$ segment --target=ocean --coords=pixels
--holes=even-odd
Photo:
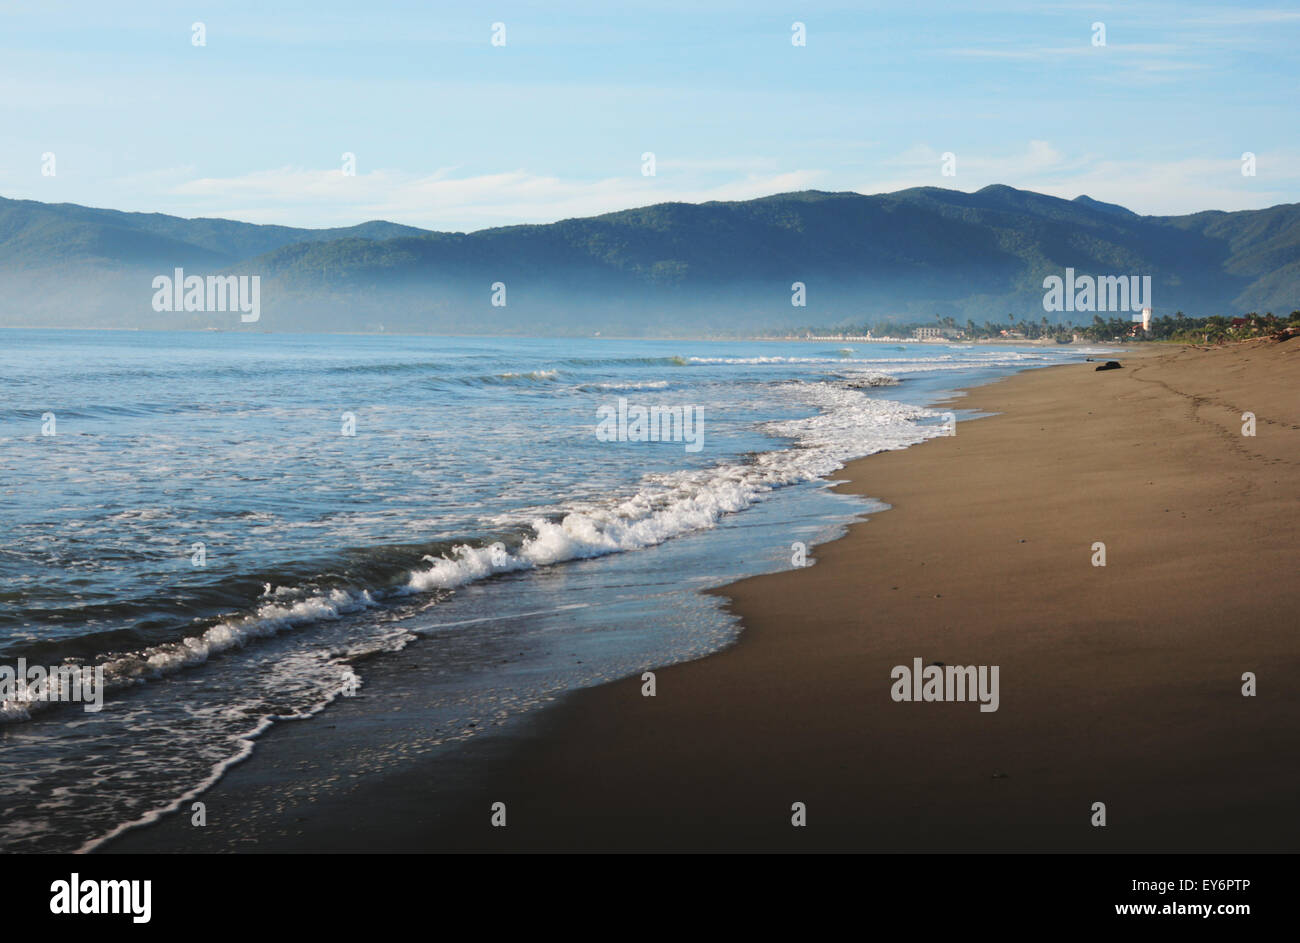
[[[491,729],[577,688],[712,652],[736,638],[736,622],[704,588],[792,564],[802,543],[815,566],[816,546],[880,503],[832,493],[824,479],[850,459],[951,432],[953,418],[929,406],[953,389],[1097,352],[1078,348],[803,342],[626,340],[6,330],[0,340],[0,665],[102,668],[103,710],[11,696],[0,705],[6,775],[0,782],[0,848],[6,851],[81,851],[195,796],[255,749],[258,735],[275,723],[311,720],[339,696],[385,697],[366,681],[371,666],[417,643],[435,667],[418,694],[439,720],[411,747],[425,753]],[[662,440],[649,440],[637,414],[656,410]]]

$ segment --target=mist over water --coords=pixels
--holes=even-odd
[[[0,359],[0,662],[102,665],[109,687],[103,712],[10,702],[0,705],[0,728],[9,774],[0,785],[0,848],[75,849],[209,784],[277,718],[309,718],[351,685],[366,686],[367,661],[418,642],[445,661],[427,697],[447,703],[445,729],[430,733],[428,747],[469,734],[480,722],[535,707],[565,690],[712,650],[734,638],[735,625],[697,590],[789,562],[789,543],[830,535],[866,503],[831,495],[819,480],[853,457],[910,445],[941,432],[937,413],[923,407],[941,391],[1018,369],[1079,358],[1087,351],[915,345],[210,334],[7,331]],[[694,408],[703,418],[702,448],[691,452],[680,442],[598,441],[597,410],[622,398],[642,406]],[[508,647],[511,682],[493,668]]]

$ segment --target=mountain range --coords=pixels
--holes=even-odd
[[[468,233],[436,232],[377,220],[346,228],[316,230],[0,199],[0,326],[559,334],[601,332],[640,335],[736,333],[806,324],[833,325],[952,317],[980,321],[1016,318],[1091,321],[1091,313],[1056,314],[1043,311],[1043,279],[1071,267],[1077,274],[1151,276],[1155,314],[1285,313],[1300,307],[1300,203],[1236,212],[1208,211],[1182,216],[1144,216],[1082,195],[1072,201],[996,184],[972,193],[924,186],[886,194],[804,191],[735,202],[667,203],[549,224],[509,226]],[[230,313],[154,311],[152,279],[180,267],[188,274],[261,275],[261,320],[249,325]],[[796,281],[803,284],[806,307],[791,305]]]

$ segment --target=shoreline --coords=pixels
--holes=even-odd
[[[1288,806],[1300,783],[1293,745],[1300,724],[1299,659],[1290,640],[1298,594],[1288,580],[1298,521],[1289,485],[1298,456],[1294,395],[1297,358],[1287,345],[1252,344],[1218,351],[1178,350],[1124,357],[1126,370],[1096,373],[1090,363],[1027,371],[960,393],[959,406],[998,414],[958,424],[958,434],[856,460],[836,474],[841,490],[878,497],[891,507],[853,523],[845,536],[812,549],[812,567],[751,577],[718,590],[745,625],[738,642],[714,654],[657,671],[657,696],[642,698],[639,676],[573,692],[490,744],[472,744],[359,784],[348,805],[299,827],[287,802],[282,827],[259,850],[1050,850],[1296,850],[1300,835]],[[913,660],[1001,667],[1001,703],[986,714],[973,703],[895,703],[889,698],[890,668]],[[184,850],[193,836],[180,814],[111,842],[106,851]],[[479,773],[434,797],[419,766],[454,762],[463,749]],[[281,772],[314,758],[315,739],[305,725],[275,738]],[[1256,440],[1231,435],[1245,399],[1260,417]],[[1259,697],[1242,698],[1239,677],[1247,669],[1260,675]],[[499,800],[508,806],[508,828],[490,827],[490,805]],[[1095,539],[1108,541],[1107,567],[1088,562]],[[1090,826],[1092,802],[1107,802],[1108,827]],[[791,828],[791,803],[806,803],[808,827]],[[223,799],[220,783],[203,798]]]

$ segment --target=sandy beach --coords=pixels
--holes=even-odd
[[[638,676],[575,693],[473,758],[477,772],[448,794],[428,795],[419,764],[356,784],[340,814],[308,815],[286,798],[280,829],[257,845],[261,850],[445,850],[1290,851],[1299,850],[1300,645],[1296,644],[1300,349],[1293,343],[1251,343],[1211,350],[1167,347],[1123,357],[1123,369],[1098,373],[1091,362],[1025,372],[974,390],[952,405],[996,414],[959,424],[956,435],[850,463],[839,487],[888,502],[838,540],[812,549],[813,565],[749,579],[720,590],[745,625],[739,643],[713,656],[656,671],[654,698]],[[916,660],[950,666],[998,666],[998,710],[981,711],[977,702],[893,701],[891,672]],[[288,775],[325,734],[315,720],[269,740],[207,796],[214,808],[240,801],[240,789],[269,788],[262,750]],[[204,849],[211,840],[175,816],[114,843],[107,851]],[[495,802],[506,803],[506,828],[491,825]],[[1245,672],[1257,677],[1257,696],[1242,696]],[[792,804],[806,808],[806,827],[792,826]],[[1244,412],[1256,416],[1256,436],[1242,435]],[[1094,827],[1095,803],[1105,803],[1106,827]]]

